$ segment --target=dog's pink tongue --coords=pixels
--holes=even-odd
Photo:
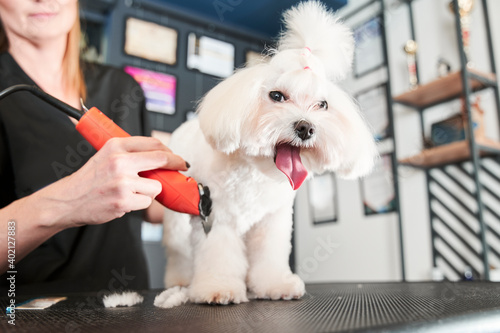
[[[276,157],[275,161],[277,168],[285,174],[288,178],[292,187],[294,190],[298,189],[306,178],[308,173],[301,161],[300,154],[300,148],[296,147],[286,144],[281,144],[277,146]]]

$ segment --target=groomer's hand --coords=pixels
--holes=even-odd
[[[183,171],[187,170],[186,162],[180,156],[173,154],[171,150],[162,144],[158,139],[149,137],[129,137],[127,138],[114,138],[108,141],[82,168],[70,176],[63,179],[66,187],[72,189],[66,203],[74,208],[65,220],[74,226],[86,224],[100,224],[122,216],[131,211],[140,210],[149,207],[154,199],[162,190],[160,181],[139,177],[138,173],[142,171],[151,170],[160,168]]]
[[[138,172],[160,168],[175,170],[187,170],[185,161],[173,153],[157,139],[146,137],[112,138],[80,169],[73,174],[49,185],[0,209],[0,221],[10,221],[16,225],[16,261],[20,260],[42,243],[60,231],[72,227],[88,224],[101,224],[119,217],[130,211],[144,209],[151,205],[154,197],[162,191],[159,181],[139,177]],[[0,273],[5,272],[7,268],[7,255],[0,261]],[[0,228],[0,237],[6,241],[8,228]]]

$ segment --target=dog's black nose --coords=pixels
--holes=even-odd
[[[299,138],[300,138],[304,141],[310,139],[315,133],[315,128],[310,122],[303,120],[296,122],[294,127],[295,131]]]

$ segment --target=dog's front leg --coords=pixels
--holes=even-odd
[[[305,294],[305,288],[304,283],[298,275],[292,273],[289,266],[289,257],[291,249],[292,213],[292,209],[287,206],[267,216],[259,223],[254,226],[246,235],[246,241],[249,264],[249,269],[247,277],[247,283],[249,290],[254,297],[268,299],[283,299],[287,300],[300,298]]]
[[[247,260],[245,254],[245,245],[240,236],[231,226],[215,223],[207,237],[201,228],[194,230],[193,237],[195,245],[194,274],[192,282],[189,288],[189,297],[191,301],[198,303],[213,303],[220,304],[239,303],[248,301],[246,291],[245,278],[248,266]]]

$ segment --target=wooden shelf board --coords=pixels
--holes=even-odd
[[[469,141],[460,141],[424,150],[418,154],[404,159],[398,160],[400,164],[426,169],[464,161],[471,159],[469,145]],[[480,155],[482,156],[495,153],[500,155],[500,142],[495,141],[487,138],[476,138],[476,142],[480,151]]]
[[[423,85],[418,86],[416,89],[406,92],[393,98],[395,102],[421,109],[447,101],[459,97],[462,93],[462,86],[461,71],[458,71]],[[473,69],[468,69],[469,73],[483,78],[491,82],[496,82],[496,74],[483,72]],[[472,91],[477,91],[486,87],[487,86],[476,78],[470,78],[470,84]]]

